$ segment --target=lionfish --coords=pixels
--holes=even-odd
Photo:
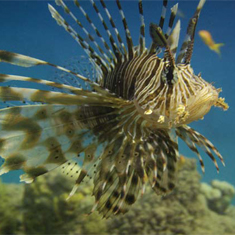
[[[157,195],[165,195],[172,191],[176,184],[180,156],[178,152],[178,136],[197,155],[203,172],[204,166],[198,147],[202,149],[212,160],[219,171],[215,155],[224,163],[222,156],[210,141],[202,135],[187,125],[203,117],[213,105],[227,110],[228,106],[219,95],[222,89],[217,89],[211,84],[207,82],[200,75],[195,75],[190,63],[193,51],[195,32],[200,13],[206,0],[200,0],[193,17],[189,21],[185,39],[176,58],[176,53],[178,45],[180,29],[180,19],[173,27],[178,5],[172,7],[167,31],[163,33],[163,29],[167,8],[167,0],[163,0],[162,11],[159,24],[153,23],[149,24],[149,31],[152,41],[147,49],[145,41],[145,24],[142,0],[137,2],[140,19],[139,38],[138,46],[134,46],[130,31],[120,1],[116,0],[117,7],[121,16],[125,37],[124,42],[104,1],[100,0],[103,16],[94,0],[90,1],[109,39],[105,40],[96,25],[78,1],[74,0],[75,5],[88,22],[97,36],[97,41],[70,10],[66,3],[61,0],[55,0],[56,4],[83,30],[84,37],[79,33],[49,4],[49,11],[58,24],[68,32],[84,50],[95,71],[95,76],[90,78],[60,66],[41,60],[27,56],[6,51],[0,51],[0,61],[16,65],[26,67],[41,65],[48,65],[76,77],[77,81],[81,81],[87,84],[87,88],[65,84],[59,82],[28,77],[4,74],[0,74],[0,82],[21,81],[24,87],[0,86],[0,99],[4,102],[18,102],[22,104],[0,110],[0,155],[5,160],[0,171],[0,175],[13,170],[23,169],[24,174],[20,176],[21,181],[31,183],[35,178],[48,172],[60,166],[73,179],[75,184],[69,196],[74,194],[81,183],[89,179],[93,179],[93,194],[95,198],[94,206],[91,211],[97,210],[105,217],[127,212],[130,207],[145,190],[147,181]],[[29,83],[40,84],[56,90],[40,89],[35,89],[27,87]],[[28,106],[20,102],[31,102]],[[162,58],[157,56],[164,51]],[[103,18],[104,12],[108,19]],[[78,158],[81,163],[79,168]],[[107,21],[111,24],[109,28]],[[84,39],[88,37],[90,41]]]

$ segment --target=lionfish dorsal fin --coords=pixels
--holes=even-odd
[[[175,64],[174,58],[172,54],[171,50],[169,46],[166,38],[162,31],[162,30],[157,24],[151,23],[150,26],[150,36],[151,36],[153,41],[150,50],[150,54],[155,52],[155,51],[157,47],[164,48],[165,48],[165,52],[164,59],[169,61],[171,66],[174,66]]]
[[[204,5],[206,0],[200,0],[200,1],[195,12],[193,17],[190,20],[188,25],[187,30],[186,36],[183,43],[181,47],[181,49],[177,58],[176,63],[183,63],[188,64],[190,63],[193,51],[194,41],[195,32],[197,24],[201,10],[202,9]]]
[[[139,10],[140,20],[141,26],[140,24],[140,29],[139,44],[139,54],[142,54],[144,52],[145,48],[145,24],[143,10],[142,0],[139,0],[138,6]]]
[[[128,55],[129,59],[133,58],[134,51],[133,50],[133,43],[129,28],[128,27],[127,21],[121,6],[120,0],[116,0],[116,3],[119,10],[120,15],[121,15],[123,26],[125,31],[127,47],[128,47]]]
[[[152,39],[152,45],[150,50],[150,52],[153,47],[157,48],[156,47],[166,48],[167,46],[167,41],[164,34],[163,33],[161,27],[160,28],[157,24],[151,23],[150,24],[149,29],[150,35]]]
[[[174,22],[177,12],[178,8],[178,3],[174,5],[171,9],[171,14],[169,20],[167,32],[166,31],[165,37],[168,38],[171,32]]]
[[[168,1],[167,0],[163,0],[162,12],[161,15],[159,25],[159,26],[162,30],[165,20],[165,18],[167,9],[167,5]]]
[[[178,46],[179,41],[180,29],[180,24],[181,26],[180,20],[178,20],[176,25],[171,34],[167,40],[167,44],[168,44],[170,48],[170,52],[171,51],[173,56],[175,57]]]

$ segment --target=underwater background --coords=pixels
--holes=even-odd
[[[19,172],[14,172],[1,176],[0,191],[0,234],[7,234],[70,234],[111,233],[120,234],[131,233],[148,234],[156,232],[164,234],[188,234],[193,232],[197,234],[222,234],[235,233],[235,210],[231,204],[235,204],[233,197],[235,193],[234,189],[235,181],[235,160],[234,156],[235,142],[235,107],[234,76],[235,32],[234,28],[235,16],[235,1],[207,1],[201,13],[196,32],[193,57],[191,64],[196,74],[201,72],[202,78],[209,82],[213,82],[216,88],[222,88],[221,96],[225,98],[230,107],[226,112],[213,107],[204,119],[189,125],[209,139],[217,148],[225,159],[226,168],[219,162],[220,171],[219,175],[209,157],[203,154],[205,165],[205,172],[204,176],[195,160],[186,160],[179,178],[179,184],[173,194],[163,198],[157,197],[154,192],[148,191],[137,203],[129,213],[107,221],[103,220],[95,213],[88,217],[84,216],[92,205],[93,199],[89,194],[90,186],[85,184],[72,199],[66,202],[66,196],[71,190],[70,182],[59,173],[51,173],[44,177],[40,177],[35,184],[25,186],[19,183]],[[75,61],[82,57],[85,53],[64,29],[56,24],[49,12],[47,3],[52,4],[59,12],[63,13],[53,1],[34,1],[0,1],[0,49],[27,55],[59,65],[65,65],[76,66]],[[46,79],[54,77],[56,72],[51,68],[44,67],[28,68],[22,68],[11,65],[0,63],[0,73],[14,74]],[[138,4],[135,0],[121,2],[135,44],[138,44],[139,26]],[[181,20],[180,46],[184,37],[189,19],[193,14],[199,1],[168,1],[168,8],[179,2],[180,13],[177,17]],[[147,47],[152,42],[147,29],[150,22],[158,23],[161,13],[162,1],[143,1],[146,29]],[[203,42],[198,35],[198,30],[206,30],[211,33],[215,42],[225,44],[221,49],[221,56],[210,50]],[[124,38],[123,26],[114,1],[107,1],[106,5],[109,9],[116,25],[120,29],[120,33]],[[98,23],[98,19],[89,1],[81,1],[81,5],[91,16],[92,20]],[[180,142],[179,147],[180,153],[190,158],[196,158],[184,143]],[[71,9],[78,17],[80,13],[73,3],[67,2]],[[74,28],[80,30],[73,22],[68,20]],[[81,20],[85,27],[86,21],[82,15]]]

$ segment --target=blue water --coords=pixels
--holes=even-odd
[[[203,181],[209,181],[214,179],[225,180],[235,185],[235,175],[234,171],[235,161],[234,155],[235,135],[235,124],[234,120],[235,114],[234,70],[235,36],[234,24],[235,20],[235,1],[208,1],[203,8],[197,28],[192,62],[192,66],[196,74],[202,71],[202,77],[209,82],[214,82],[215,87],[224,89],[220,96],[225,97],[230,107],[228,111],[224,112],[220,109],[214,108],[205,116],[204,120],[193,123],[191,126],[205,136],[219,149],[225,160],[226,165],[225,169],[219,162],[220,170],[218,175],[210,159],[204,153],[203,157],[205,161],[206,173],[202,178]],[[84,54],[83,51],[72,38],[63,28],[58,26],[48,11],[47,1],[0,1],[0,49],[24,54],[48,61],[58,65],[62,65],[71,60],[72,57]],[[0,72],[5,73],[29,76],[46,79],[50,78],[54,76],[54,70],[48,67],[22,68],[10,65],[0,64]],[[136,1],[127,1],[122,4],[125,12],[134,42],[138,44],[139,26],[138,10]],[[154,22],[158,23],[162,5],[161,1],[144,1],[144,8],[146,24],[147,46],[151,42],[148,31],[148,26],[150,22]],[[181,18],[181,42],[184,38],[186,28],[189,18],[194,14],[198,1],[179,1],[179,9],[184,13],[185,17]],[[214,39],[217,43],[225,43],[225,46],[221,48],[221,58],[215,53],[207,48],[198,36],[198,30],[208,30],[212,35]],[[107,5],[111,12],[117,27],[122,29],[120,17],[115,4],[113,1],[108,1]],[[92,19],[98,24],[99,20],[94,13],[89,1],[82,1],[82,5],[86,11],[90,14]],[[18,182],[18,173],[10,173],[2,177],[5,182]],[[67,2],[73,11],[86,26],[86,21],[72,2]],[[181,143],[180,148],[181,152],[187,156],[195,156],[185,145]],[[54,2],[50,2],[66,19],[70,19]],[[68,20],[74,28],[80,30],[72,20]],[[176,1],[168,3],[172,6]],[[100,24],[98,28],[103,28]],[[123,30],[121,34],[124,38]]]

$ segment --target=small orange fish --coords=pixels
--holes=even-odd
[[[225,45],[222,43],[218,43],[216,44],[213,39],[210,33],[211,32],[209,32],[205,30],[201,30],[200,32],[199,30],[199,35],[203,41],[210,49],[214,51],[218,54],[220,55],[221,54],[220,51],[220,47]]]

